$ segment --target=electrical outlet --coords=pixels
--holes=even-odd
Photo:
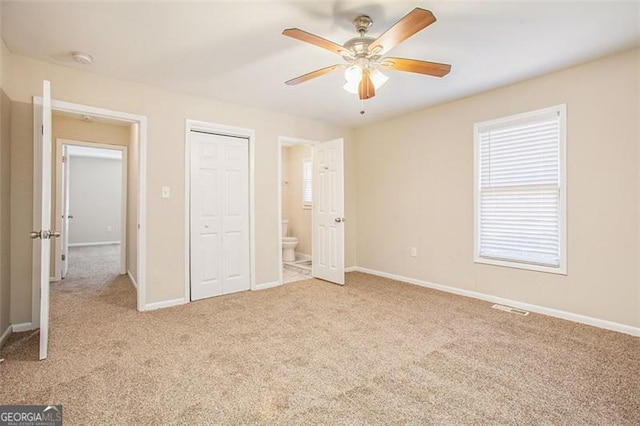
[[[411,257],[417,257],[417,248],[415,247],[411,247],[410,253]]]
[[[106,231],[108,232],[112,232],[112,226],[108,225],[106,227]]]

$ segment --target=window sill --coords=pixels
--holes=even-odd
[[[528,270],[532,271],[550,273],[560,275],[567,275],[567,271],[566,266],[562,267],[555,267],[531,264],[516,262],[501,260],[486,258],[477,257],[474,259],[474,263],[505,267]]]

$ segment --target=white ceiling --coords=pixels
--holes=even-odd
[[[4,2],[2,6],[2,35],[11,52],[59,64],[228,102],[263,108],[350,126],[356,126],[509,84],[639,45],[640,41],[640,3],[636,2],[440,2],[347,2],[343,1],[249,2],[134,2],[118,1],[106,3],[84,2]],[[360,115],[360,100],[342,89],[343,75],[339,71],[297,86],[285,86],[284,81],[313,70],[340,62],[341,58],[325,50],[282,36],[283,28],[297,27],[341,44],[356,34],[350,21],[359,13],[369,14],[375,20],[369,35],[378,35],[416,6],[432,10],[438,21],[391,51],[389,55],[453,64],[451,73],[442,79],[402,72],[386,71],[390,79],[372,100],[365,102],[366,115]],[[68,53],[75,50],[86,51],[95,57],[94,64],[84,66],[72,62]]]

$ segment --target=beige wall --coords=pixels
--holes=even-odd
[[[32,210],[32,120],[31,97],[39,94],[42,79],[51,80],[54,99],[145,115],[148,119],[147,169],[147,214],[146,303],[183,298],[185,237],[184,232],[185,197],[184,186],[185,119],[194,119],[256,130],[255,174],[256,280],[257,284],[275,282],[278,278],[278,221],[276,197],[278,136],[283,135],[314,140],[326,140],[345,137],[346,170],[352,165],[354,149],[351,142],[351,131],[342,127],[268,111],[244,107],[176,93],[157,88],[45,63],[17,55],[8,55],[6,69],[7,93],[13,102],[12,131],[12,234],[12,291],[12,319],[13,323],[30,321],[31,291],[31,246],[21,237],[30,231]],[[355,190],[355,174],[346,171],[346,215],[355,218],[354,194],[348,192]],[[355,265],[355,226],[347,227],[346,264]],[[160,193],[162,185],[171,187],[171,199],[161,199]]]
[[[80,244],[121,241],[122,189],[122,160],[102,158],[94,158],[79,156],[70,156],[68,161],[69,169],[69,211],[74,217],[69,226],[69,245],[75,245]]]
[[[294,145],[287,147],[283,147],[283,163],[282,165],[284,182],[282,191],[283,207],[283,219],[289,219],[289,236],[293,236],[298,238],[299,242],[296,252],[308,255],[312,255],[312,245],[311,236],[312,232],[311,221],[311,216],[312,210],[309,208],[304,208],[302,202],[302,180],[303,176],[302,171],[302,162],[304,158],[311,158],[313,154],[313,150],[311,146],[307,145]]]
[[[0,89],[0,336],[10,326],[10,252],[10,234],[11,230],[10,213],[10,189],[11,167],[11,142],[10,138],[11,134],[11,103],[4,90]]]
[[[54,114],[52,120],[52,138],[55,151],[56,139],[63,139],[84,142],[89,142],[112,145],[125,146],[129,145],[130,132],[128,125],[118,125],[105,122],[95,121],[85,121],[78,118],[71,117]]]
[[[357,148],[358,265],[363,267],[635,326],[640,326],[639,279],[639,168],[640,50],[634,50],[531,80],[359,129],[356,134]],[[568,276],[477,264],[473,263],[473,123],[555,105],[567,103],[568,197]],[[418,247],[418,258],[410,258],[409,251],[412,246]]]
[[[129,128],[130,133],[128,151],[127,192],[127,268],[133,280],[137,280],[137,252],[138,232],[137,228],[138,218],[138,162],[139,158],[138,137],[138,124],[134,123]]]

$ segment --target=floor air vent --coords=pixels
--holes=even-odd
[[[494,304],[491,308],[496,309],[503,311],[523,316],[525,316],[529,315],[529,312],[524,310],[519,309],[503,305],[498,304]]]

